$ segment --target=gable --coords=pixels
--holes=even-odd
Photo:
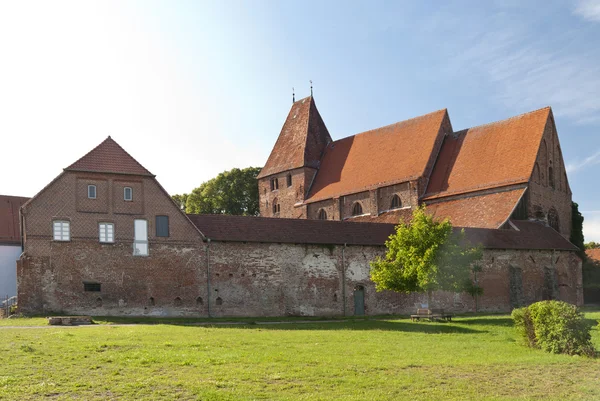
[[[64,170],[106,173],[127,174],[135,175],[154,176],[139,163],[109,136],[95,148]]]
[[[455,194],[466,193],[490,188],[494,188],[528,182],[532,174],[546,123],[550,115],[550,107],[542,109],[497,122],[468,129],[446,136],[429,182],[425,199],[431,199]]]
[[[347,194],[359,192],[384,185],[417,179],[422,176],[433,151],[448,111],[444,109],[432,113],[349,137],[333,142],[327,146],[318,172],[309,193],[308,201],[312,202]]]

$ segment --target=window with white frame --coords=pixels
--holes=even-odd
[[[99,241],[102,243],[113,243],[114,241],[114,224],[112,223],[99,223]]]
[[[133,254],[137,256],[148,256],[148,224],[146,220],[136,219],[134,222],[134,245],[133,243],[134,252]]]
[[[62,220],[53,221],[53,239],[56,241],[70,241],[70,222]]]
[[[131,187],[124,187],[124,200],[127,201],[132,201],[133,199],[133,191]]]
[[[88,185],[88,198],[91,199],[96,199],[96,194],[97,190],[96,185]]]

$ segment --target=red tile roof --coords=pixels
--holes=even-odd
[[[19,245],[21,240],[20,235],[19,208],[30,199],[26,197],[23,197],[0,195],[0,244]]]
[[[135,175],[154,176],[139,163],[109,136],[109,137],[92,150],[64,170],[77,171],[112,173]]]
[[[306,166],[314,168],[319,168],[322,151],[328,143],[332,141],[328,131],[318,111],[313,96],[299,100],[293,104],[274,147],[265,165],[257,177],[259,179],[276,173]]]
[[[432,156],[434,145],[447,111],[443,109],[432,113],[352,136],[331,143],[327,147],[318,172],[309,194],[308,202],[311,202],[351,193],[355,193],[383,185],[416,179],[424,174],[425,167]]]
[[[463,227],[498,228],[507,221],[526,189],[522,188],[512,190],[483,195],[475,196],[428,204],[426,201],[427,210],[434,218],[439,219],[449,218],[453,225]]]
[[[600,248],[596,248],[592,249],[586,249],[585,252],[587,257],[592,260],[598,262],[600,262]]]
[[[411,221],[412,217],[413,210],[410,208],[404,208],[381,213],[376,216],[369,215],[365,215],[349,218],[344,221],[351,222],[363,222],[382,223],[397,224],[401,221],[407,223]]]
[[[334,221],[254,217],[246,216],[211,215],[188,215],[190,219],[205,236],[215,241],[249,242],[344,245],[362,245],[383,246],[390,235],[395,232],[395,224],[373,223],[353,223]],[[554,230],[536,222],[520,221],[512,221],[521,231],[505,229],[464,228],[468,240],[489,249],[550,249],[574,251],[578,249]]]
[[[425,199],[526,182],[531,176],[546,124],[551,115],[551,109],[548,107],[497,122],[476,127],[455,133],[446,137],[430,179]]]

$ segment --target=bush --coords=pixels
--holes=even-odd
[[[517,331],[530,347],[538,348],[548,352],[559,354],[594,356],[596,352],[591,341],[590,330],[591,326],[584,318],[583,314],[573,305],[559,301],[541,301],[523,308],[513,310],[512,317]]]

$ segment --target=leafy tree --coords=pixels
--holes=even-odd
[[[186,207],[186,205],[187,199],[189,195],[184,193],[184,194],[181,195],[177,194],[172,196],[172,199],[179,205],[181,209],[185,209]]]
[[[572,202],[572,222],[571,229],[570,242],[577,246],[580,250],[579,254],[585,261],[585,250],[583,228],[584,217],[579,211],[577,202]]]
[[[600,243],[595,242],[591,241],[592,242],[585,243],[584,246],[585,249],[595,249],[600,248]]]
[[[401,222],[396,228],[396,233],[391,235],[386,243],[387,251],[385,259],[380,257],[371,262],[371,279],[375,282],[377,291],[388,290],[407,293],[416,292],[427,292],[429,304],[431,308],[431,295],[433,290],[445,290],[459,292],[467,290],[465,283],[470,283],[475,286],[470,279],[472,273],[471,266],[483,256],[480,248],[471,246],[465,239],[464,230],[458,231],[453,230],[451,224],[447,219],[443,221],[434,221],[432,217],[426,213],[425,206],[414,210],[411,222],[407,224]],[[474,290],[474,295],[478,294],[480,290]]]
[[[217,177],[203,183],[192,191],[186,198],[185,209],[186,213],[205,214],[253,215],[254,216],[259,214],[258,184],[256,178],[261,169],[258,167],[250,167],[243,169],[235,168],[231,170],[220,173]],[[174,195],[181,198],[187,195]]]

